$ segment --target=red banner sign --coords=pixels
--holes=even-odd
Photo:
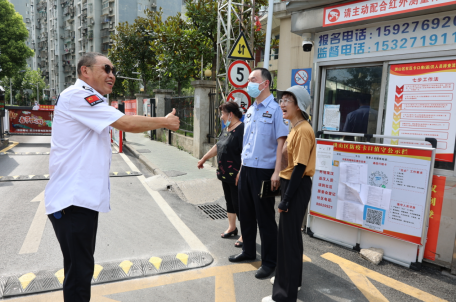
[[[436,253],[440,224],[445,187],[446,177],[434,175],[433,177],[431,199],[431,203],[429,217],[429,225],[426,244],[425,249],[424,258],[434,261]]]
[[[323,26],[330,26],[369,19],[373,19],[386,16],[407,13],[412,11],[416,11],[455,4],[456,0],[360,0],[331,6],[324,9],[324,17]]]
[[[52,124],[52,120],[54,115],[53,111],[45,110],[33,110],[13,109],[9,109],[9,132],[12,134],[51,134]]]

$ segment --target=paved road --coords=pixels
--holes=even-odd
[[[271,286],[268,280],[256,280],[253,273],[259,263],[240,264],[232,265],[227,257],[240,251],[234,247],[234,239],[220,239],[219,234],[226,228],[227,220],[211,220],[195,205],[183,201],[170,191],[150,191],[145,183],[145,179],[151,176],[150,172],[131,155],[113,154],[111,172],[133,171],[137,169],[144,174],[138,177],[112,177],[111,213],[100,215],[100,219],[95,258],[97,263],[172,254],[197,250],[208,250],[215,260],[210,266],[192,270],[93,286],[93,301],[214,301],[218,302],[245,301],[260,301],[265,296],[271,294]],[[456,279],[442,274],[440,268],[426,264],[420,273],[384,261],[377,267],[360,258],[357,253],[339,246],[303,235],[304,241],[304,253],[303,288],[298,296],[300,301],[456,301]],[[22,275],[32,271],[62,268],[62,257],[50,223],[40,215],[41,195],[48,180],[0,182],[0,276]],[[48,155],[0,155],[0,176],[29,175],[47,174]],[[49,138],[31,137],[10,137],[11,141],[20,143],[10,150],[17,152],[49,152]],[[19,301],[63,301],[61,291],[27,296],[4,300]],[[217,200],[219,204],[224,205],[224,200]]]

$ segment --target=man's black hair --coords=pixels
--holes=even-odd
[[[272,78],[271,74],[268,69],[264,68],[257,67],[259,68],[255,68],[254,71],[256,70],[260,70],[261,71],[261,75],[263,79],[264,80],[268,80],[269,82],[269,87],[273,86],[272,85]]]
[[[99,56],[106,57],[104,54],[96,52],[90,52],[86,53],[79,59],[77,69],[78,76],[80,76],[82,72],[81,71],[81,67],[83,66],[87,66],[94,65],[96,62],[96,58]]]

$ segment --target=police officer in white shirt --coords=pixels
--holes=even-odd
[[[45,201],[46,213],[51,221],[62,251],[64,260],[64,274],[63,293],[65,302],[79,302],[90,301],[91,291],[91,281],[94,271],[94,254],[99,212],[110,212],[110,188],[109,175],[111,160],[110,125],[122,131],[138,133],[159,128],[179,129],[179,120],[174,111],[165,117],[154,118],[141,116],[127,116],[108,104],[104,95],[111,93],[115,80],[115,69],[109,59],[101,53],[86,53],[79,61],[77,69],[79,79],[76,83],[63,91],[56,102],[53,122],[50,161],[50,178],[45,191]]]

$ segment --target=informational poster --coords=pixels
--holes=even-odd
[[[453,11],[423,16],[392,20],[375,24],[368,26],[364,25],[351,27],[345,27],[335,30],[315,34],[315,48],[314,62],[333,61],[344,59],[371,58],[382,56],[390,56],[393,60],[395,55],[418,53],[427,53],[454,49],[456,42],[454,33],[456,32],[456,13]]]
[[[53,111],[43,110],[36,110],[13,109],[9,109],[9,132],[12,134],[46,134],[51,135],[52,129]]]
[[[340,105],[324,105],[323,120],[322,130],[335,131],[339,131],[340,121],[341,116],[340,111]]]
[[[425,62],[409,64],[391,65],[390,71],[384,135],[416,137],[428,137],[437,139],[436,161],[453,162],[456,132],[456,124],[453,120],[456,116],[455,90],[456,82],[456,60],[446,61]],[[421,141],[392,139],[385,142],[396,145],[421,146],[430,146],[428,142]]]
[[[302,68],[300,69],[292,69],[291,76],[291,86],[297,86],[295,85],[303,86],[309,93],[310,95],[311,91],[311,85],[312,73],[312,68]]]
[[[317,139],[317,146],[333,146],[332,171],[317,170],[313,180],[310,210],[310,215],[334,221],[399,239],[416,244],[423,244],[424,240],[422,236],[423,226],[425,221],[430,172],[430,168],[432,164],[432,150],[417,148]]]

